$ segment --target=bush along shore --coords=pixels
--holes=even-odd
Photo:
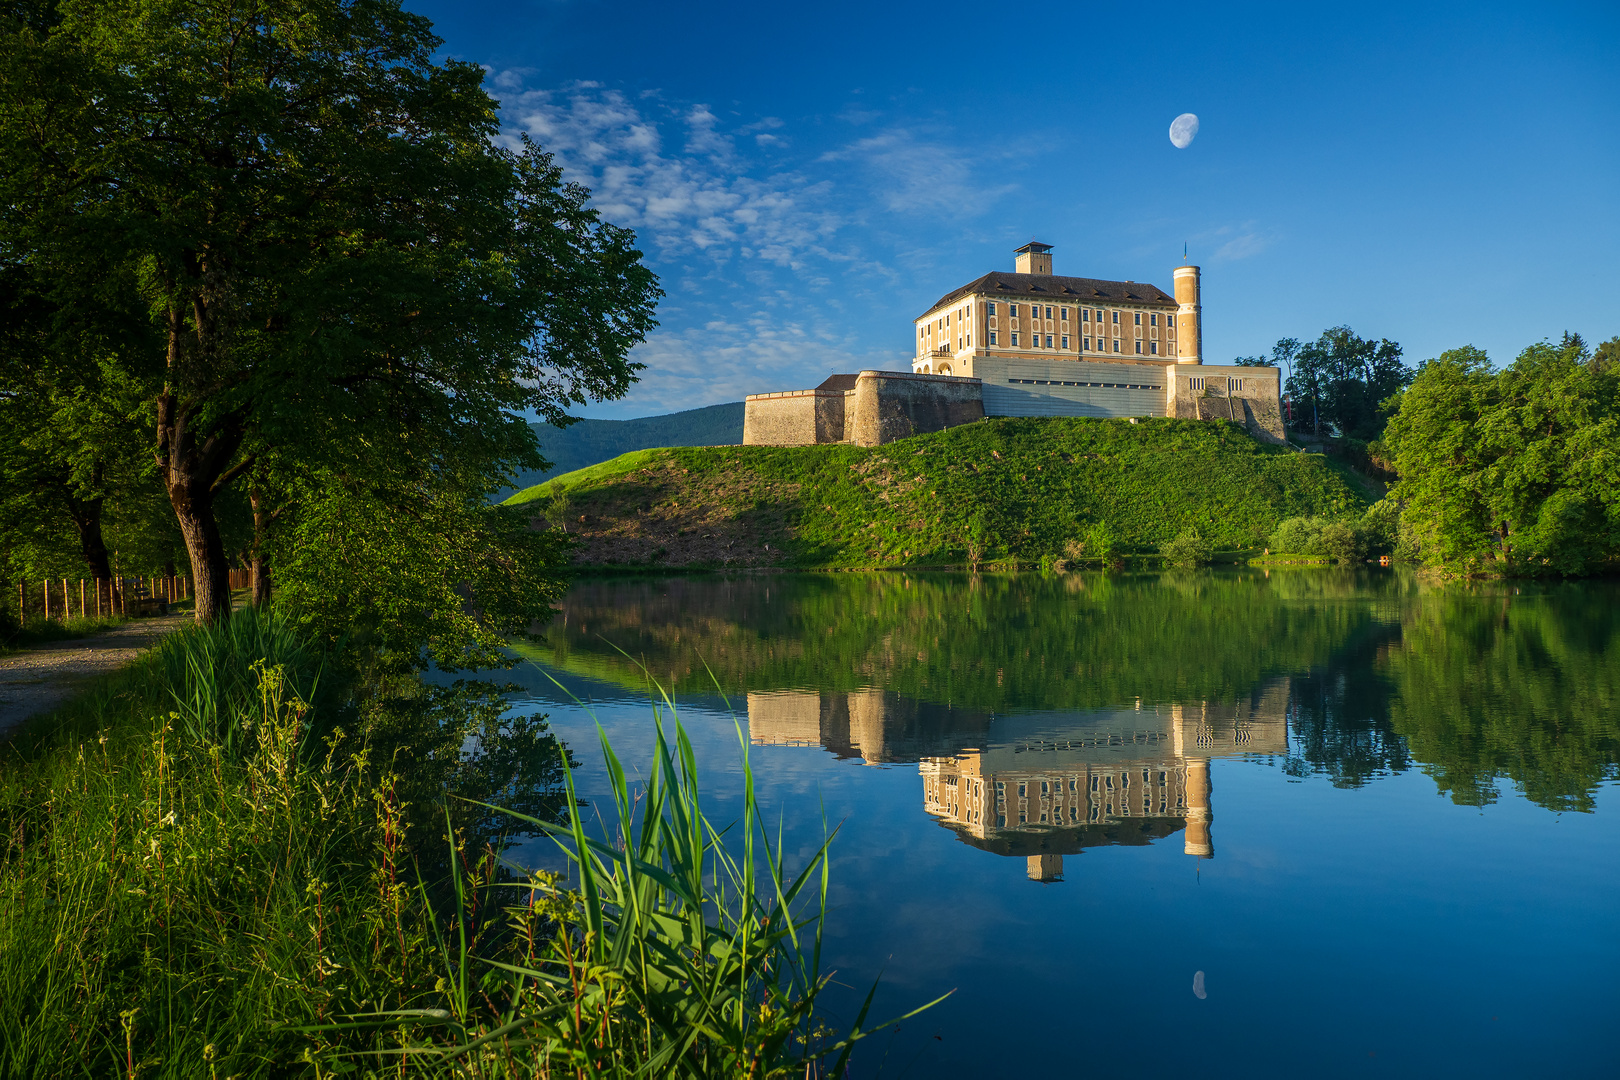
[[[846,1055],[861,1029],[830,1037],[815,1013],[827,867],[825,848],[790,878],[762,830],[750,796],[743,847],[727,852],[700,811],[689,744],[663,745],[646,791],[634,792],[614,768],[622,844],[605,843],[587,832],[570,784],[568,753],[537,719],[507,717],[492,687],[438,688],[311,644],[286,615],[249,609],[211,626],[182,630],[108,684],[16,737],[0,765],[0,1072],[14,1077],[334,1075],[352,1070],[479,1075],[799,1076]],[[500,855],[507,838],[551,833],[574,865],[566,881],[506,866]],[[474,736],[482,753],[462,752]]]
[[[576,566],[700,568],[730,567],[838,568],[954,566],[968,564],[1107,563],[1132,554],[1196,564],[1230,552],[1261,553],[1283,521],[1294,518],[1360,521],[1376,494],[1353,470],[1319,455],[1258,443],[1235,424],[1168,419],[1116,420],[1042,418],[990,420],[870,448],[849,446],[669,448],[635,453],[531,487],[507,500],[573,535]]]

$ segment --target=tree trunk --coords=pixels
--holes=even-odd
[[[249,561],[251,573],[252,603],[254,607],[263,607],[269,604],[271,589],[269,560],[266,550],[267,532],[272,515],[268,512],[265,499],[257,489],[251,489],[250,496],[254,526],[254,541]]]
[[[70,514],[79,532],[82,556],[94,579],[110,578],[112,574],[109,554],[103,535],[101,521],[103,501],[101,497],[81,501],[69,495],[67,502]]]
[[[170,482],[170,497],[188,553],[194,584],[195,618],[198,623],[211,623],[230,616],[229,564],[214,513],[212,493],[195,484]]]
[[[194,585],[196,622],[208,625],[230,616],[229,566],[214,509],[215,494],[250,465],[252,460],[232,464],[245,436],[240,411],[214,417],[203,434],[192,428],[201,417],[203,402],[182,400],[173,381],[182,369],[188,335],[179,308],[169,309],[168,358],[169,382],[158,400],[156,458],[189,555]],[[206,307],[199,298],[193,305],[199,349],[216,348]]]

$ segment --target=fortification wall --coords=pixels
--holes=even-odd
[[[860,373],[846,405],[844,440],[862,446],[874,446],[917,434],[932,432],[983,419],[985,414],[981,379],[869,370]]]
[[[1230,420],[1244,425],[1250,434],[1261,441],[1279,444],[1285,442],[1280,402],[1280,372],[1277,368],[1204,365],[1174,368],[1168,373],[1172,380],[1168,392],[1167,415],[1179,418],[1209,420]]]
[[[837,390],[803,390],[771,394],[751,395],[746,398],[743,443],[747,445],[811,445],[844,441],[846,425],[845,412],[846,392]]]

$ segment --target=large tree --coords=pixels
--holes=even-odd
[[[363,499],[423,523],[444,518],[427,512],[496,486],[514,469],[541,467],[526,410],[558,422],[569,405],[623,394],[634,375],[627,351],[649,330],[658,289],[626,231],[602,222],[546,155],[530,144],[505,145],[479,67],[431,60],[440,43],[425,20],[385,0],[45,0],[7,20],[0,86],[0,138],[5,210],[0,243],[70,306],[87,302],[101,266],[131,268],[163,345],[150,355],[126,357],[131,377],[147,379],[155,405],[155,459],[190,557],[200,621],[228,614],[227,557],[215,505],[229,485],[249,480],[264,498]]]
[[[1533,574],[1582,574],[1609,567],[1620,554],[1620,366],[1609,359],[1618,348],[1607,342],[1594,357],[1578,335],[1566,335],[1560,343],[1545,342],[1529,347],[1506,369],[1494,372],[1484,352],[1470,347],[1450,351],[1422,365],[1412,385],[1399,395],[1384,440],[1400,479],[1390,494],[1402,502],[1401,529],[1426,562],[1460,569]]]
[[[1410,382],[1413,372],[1401,362],[1402,348],[1393,341],[1364,339],[1344,325],[1326,330],[1316,341],[1301,345],[1290,341],[1278,342],[1279,350],[1291,343],[1291,369],[1284,388],[1292,406],[1292,427],[1319,435],[1326,433],[1368,440],[1378,438],[1386,421],[1380,405]]]

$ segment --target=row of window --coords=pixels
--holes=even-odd
[[[1146,390],[1157,391],[1162,390],[1163,386],[1144,384],[1121,384],[1079,381],[1045,380],[1011,378],[1007,381],[1012,384],[1062,386],[1096,388],[1111,388],[1131,390]]]
[[[1144,354],[1143,341],[1137,339],[1134,343],[1134,354],[1139,355],[1159,355],[1159,341],[1148,341],[1148,351]],[[1092,349],[1092,337],[1082,337],[1082,351],[1109,352],[1107,342],[1102,338],[1096,338],[1096,350]],[[1042,348],[1043,335],[1033,333],[1029,338],[1029,348]],[[1008,347],[1019,347],[1021,334],[1015,330],[1008,334]],[[1066,351],[1070,349],[1070,339],[1068,335],[1060,335],[1061,349]],[[998,331],[992,330],[988,332],[990,346],[998,345]],[[1121,340],[1116,338],[1112,342],[1112,353],[1123,353]],[[1044,335],[1044,347],[1049,349],[1054,348],[1054,335]]]
[[[1117,326],[1120,322],[1121,312],[1116,310],[1092,309],[1080,308],[1078,317],[1081,322],[1111,322]],[[1042,305],[1027,305],[1029,318],[1041,318]],[[1012,318],[1020,317],[1020,304],[1007,303],[1007,314]],[[1148,326],[1159,326],[1158,312],[1149,312]],[[988,302],[986,314],[992,317],[997,315],[997,302]],[[1058,307],[1059,318],[1064,321],[1069,320],[1069,307]],[[1054,307],[1047,304],[1044,308],[1044,317],[1049,320],[1053,318]],[[1166,314],[1164,325],[1173,328],[1175,324],[1174,314]],[[1134,325],[1142,325],[1142,312],[1132,312]]]

